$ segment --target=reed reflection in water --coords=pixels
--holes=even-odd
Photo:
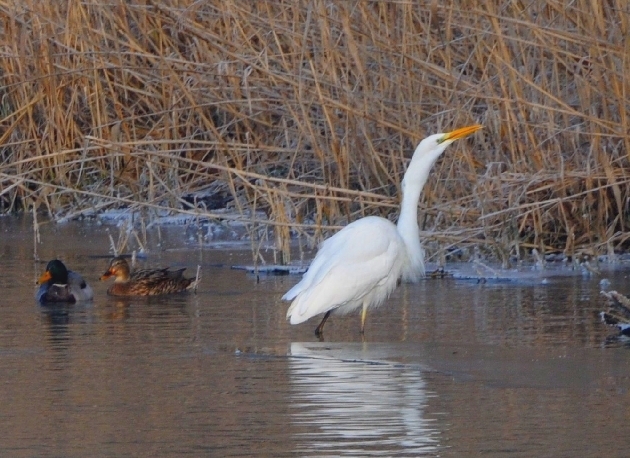
[[[439,449],[439,431],[435,430],[436,421],[423,417],[428,395],[420,368],[375,359],[379,356],[357,344],[339,344],[335,346],[315,344],[291,343],[290,375],[292,406],[292,421],[300,433],[300,449],[295,451],[302,454],[349,456],[409,456],[434,455]]]

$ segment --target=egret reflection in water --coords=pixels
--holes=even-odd
[[[292,420],[299,433],[300,453],[323,455],[330,454],[341,456],[411,456],[434,455],[439,449],[439,432],[434,427],[435,421],[424,417],[428,395],[420,368],[399,364],[386,362],[375,352],[367,350],[358,345],[346,345],[334,347],[330,345],[291,343],[290,375],[292,390]]]

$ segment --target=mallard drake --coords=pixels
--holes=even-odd
[[[126,260],[123,257],[119,256],[112,259],[107,270],[100,278],[102,281],[114,276],[115,278],[114,284],[108,288],[107,293],[113,296],[148,296],[161,295],[182,292],[195,287],[195,279],[183,277],[183,273],[186,269],[184,268],[170,271],[169,268],[159,269],[148,269],[138,270],[132,273]]]
[[[39,287],[36,293],[36,298],[38,302],[42,304],[51,303],[74,303],[80,301],[88,301],[93,299],[93,292],[82,276],[75,272],[68,270],[64,264],[59,260],[55,259],[48,263],[45,271],[38,280]]]
[[[601,294],[608,299],[609,306],[608,310],[604,312],[600,312],[600,316],[603,322],[612,326],[616,326],[622,335],[630,336],[630,298],[627,297],[615,291],[601,291]]]

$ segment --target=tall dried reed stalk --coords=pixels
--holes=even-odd
[[[165,210],[223,219],[225,215],[190,204],[189,197],[210,187],[230,193],[243,221],[276,229],[276,244],[288,262],[290,229],[319,238],[325,228],[339,226],[366,214],[395,215],[405,160],[424,135],[476,122],[486,125],[482,135],[464,143],[440,160],[422,198],[422,226],[431,246],[443,250],[454,245],[479,244],[503,259],[524,249],[607,252],[628,249],[630,66],[630,4],[624,0],[451,1],[447,2],[381,1],[279,0],[205,2],[181,0],[97,2],[93,0],[54,2],[0,0],[0,210],[9,211],[30,207],[48,212],[54,220],[120,207]],[[266,211],[267,219],[256,221],[252,207]]]

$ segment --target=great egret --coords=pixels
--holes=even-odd
[[[361,323],[361,333],[364,333],[365,320],[368,308],[380,306],[394,289],[401,276],[404,281],[416,282],[425,272],[423,251],[420,243],[417,219],[417,208],[420,194],[427,180],[430,169],[448,145],[481,129],[482,125],[473,125],[445,133],[434,134],[421,141],[417,147],[402,181],[403,196],[397,225],[384,218],[373,216],[365,217],[350,224],[321,244],[318,252],[301,281],[288,291],[281,299],[292,302],[286,314],[291,324],[299,324],[314,316],[326,313],[315,331],[317,337],[322,335],[324,325],[331,313],[345,314],[362,306]]]
[[[36,298],[38,302],[42,304],[67,302],[72,303],[83,301],[88,301],[93,299],[93,292],[91,288],[82,277],[82,276],[75,272],[67,269],[65,265],[59,260],[56,259],[49,262],[46,267],[46,271],[41,276],[38,281],[40,285],[36,293]]]

